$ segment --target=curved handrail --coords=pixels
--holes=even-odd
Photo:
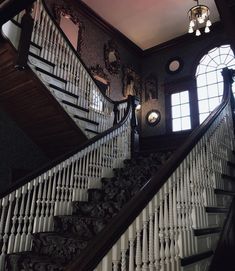
[[[61,29],[54,17],[52,15],[47,6],[45,2],[45,0],[41,0],[44,7],[47,13],[52,21],[58,29],[60,33],[66,41],[70,48],[79,60],[85,69],[86,71],[90,76],[93,82],[99,90],[100,90],[99,86],[98,85],[94,79],[90,71],[84,62],[81,58],[78,53],[74,48],[69,40],[65,34]],[[112,103],[116,103],[111,98],[106,95],[101,91],[100,91],[102,95],[110,102]]]
[[[164,184],[171,175],[177,168],[205,133],[210,127],[230,101],[234,105],[234,100],[231,89],[231,70],[225,69],[223,70],[224,82],[224,89],[223,98],[221,104],[217,106],[204,122],[193,132],[182,146],[172,156],[168,161],[142,188],[122,209],[111,221],[91,242],[83,252],[81,256],[71,264],[67,266],[66,271],[89,271],[93,270],[121,236],[128,228],[135,219]]]
[[[128,103],[127,109],[121,121],[117,124],[105,131],[88,140],[87,141],[87,142],[73,150],[57,158],[42,166],[36,170],[24,177],[18,180],[16,184],[12,186],[8,189],[2,193],[0,195],[0,199],[4,197],[30,181],[60,163],[77,153],[88,147],[97,141],[103,138],[107,135],[109,134],[123,125],[126,121],[128,117],[131,112],[132,100],[136,97],[132,96],[128,96],[128,98],[124,101]]]

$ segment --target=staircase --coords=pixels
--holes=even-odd
[[[9,39],[15,50],[2,38],[0,79],[5,82],[2,98],[11,111],[10,102],[14,95],[10,95],[14,88],[14,81],[7,83],[7,76],[11,73],[15,74],[17,85],[23,84],[29,96],[30,92],[41,93],[43,88],[48,100],[53,100],[54,107],[70,120],[71,126],[78,128],[90,139],[78,147],[70,146],[71,150],[23,180],[0,197],[0,270],[23,271],[35,270],[100,271],[152,271],[156,270],[179,271],[199,271],[210,270],[220,235],[225,233],[229,219],[224,223],[235,192],[234,125],[234,112],[235,104],[231,89],[235,71],[224,69],[224,96],[222,102],[180,148],[168,158],[169,153],[156,153],[143,158],[135,150],[137,136],[135,110],[136,102],[133,96],[119,103],[113,103],[99,91],[88,72],[53,19],[48,13],[43,1],[38,0],[31,15],[27,11],[20,14],[3,26],[3,32]],[[33,17],[33,30],[28,43],[30,50],[24,63],[25,51],[17,61],[18,67],[28,71],[14,71],[13,66],[14,52],[22,47],[20,35],[24,33],[24,20]],[[28,112],[24,106],[20,107],[17,102],[21,95],[16,96],[14,102],[16,119],[19,112]],[[55,116],[55,111],[48,109],[48,118]],[[38,133],[43,122],[38,121]],[[24,81],[17,73],[24,73]],[[60,139],[62,148],[67,144]],[[88,122],[96,127],[88,128]],[[48,129],[45,134],[51,133],[47,122]],[[42,111],[38,107],[35,114]],[[55,127],[59,127],[59,120]]]
[[[50,15],[43,1],[37,1],[31,14],[31,9],[23,11],[2,26],[2,36],[0,42],[0,83],[3,88],[0,93],[0,105],[44,152],[49,158],[55,158],[83,144],[87,139],[95,136],[111,127],[123,118],[127,105],[127,100],[114,102],[103,94],[96,85],[87,69],[58,25]]]
[[[35,233],[32,237],[33,241],[32,252],[25,252],[10,254],[7,258],[7,265],[6,270],[63,270],[66,265],[72,261],[85,249],[89,241],[96,235],[109,223],[110,219],[114,216],[121,210],[128,200],[136,194],[146,182],[152,174],[156,173],[158,169],[170,155],[169,153],[157,153],[144,157],[139,157],[135,159],[124,160],[124,168],[114,169],[114,176],[111,178],[102,178],[102,185],[100,189],[88,189],[88,201],[73,201],[72,206],[73,211],[72,215],[54,216],[54,232]]]

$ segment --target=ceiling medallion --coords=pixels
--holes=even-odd
[[[210,32],[210,28],[209,28],[212,24],[209,18],[210,14],[210,11],[208,7],[204,5],[200,5],[198,0],[193,0],[196,1],[197,5],[192,7],[188,12],[189,22],[189,26],[188,33],[192,33],[195,31],[196,36],[200,36],[201,34],[200,28],[203,26],[205,26],[205,28],[204,32],[206,33]]]

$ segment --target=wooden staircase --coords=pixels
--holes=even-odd
[[[78,126],[72,121],[70,117],[57,102],[53,96],[37,77],[30,69],[22,70],[15,69],[15,61],[17,57],[17,53],[13,47],[5,40],[1,37],[0,44],[0,83],[1,87],[0,94],[0,105],[15,121],[26,133],[44,152],[48,157],[53,158],[57,157],[67,152],[84,143],[87,139],[87,138]]]

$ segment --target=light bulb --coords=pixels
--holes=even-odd
[[[194,28],[190,27],[189,26],[188,33],[193,33],[193,29]]]
[[[209,33],[210,31],[210,29],[207,25],[205,28],[205,33]]]
[[[208,19],[206,23],[206,26],[209,27],[212,25],[211,21]]]
[[[200,24],[204,23],[204,21],[203,17],[198,17],[197,19]]]
[[[200,36],[201,34],[200,30],[198,28],[196,31],[196,36]]]
[[[189,27],[193,28],[195,25],[195,24],[194,20],[191,20],[189,26]]]

